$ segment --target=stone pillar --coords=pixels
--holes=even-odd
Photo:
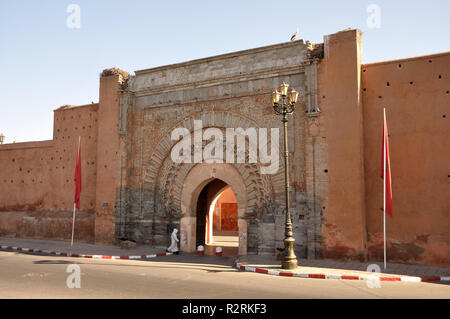
[[[239,256],[246,255],[247,255],[247,223],[243,218],[239,218],[238,220],[239,236],[239,245],[238,254]]]
[[[120,85],[126,80],[127,72],[115,69],[108,69],[104,71],[100,80],[100,97],[98,113],[97,149],[96,170],[96,202],[95,225],[95,243],[111,244],[114,243],[115,231],[116,204],[117,196],[120,186],[120,157],[119,153],[120,147],[119,127],[120,113]]]
[[[182,217],[180,221],[180,250],[183,252],[195,252],[196,250],[195,243],[196,245],[196,217]]]
[[[364,175],[363,126],[363,109],[360,95],[361,77],[361,32],[357,30],[346,30],[324,37],[325,58],[319,65],[318,77],[320,96],[326,96],[321,102],[321,121],[324,125],[324,136],[327,142],[327,167],[317,171],[317,179],[326,174],[328,178],[327,201],[322,203],[323,214],[322,231],[323,240],[322,249],[325,258],[338,258],[342,257],[364,259],[366,252],[365,192]]]

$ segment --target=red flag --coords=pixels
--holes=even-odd
[[[386,116],[384,116],[383,130],[382,141],[382,148],[381,171],[381,178],[384,178],[384,170],[386,166],[386,179],[385,186],[386,184],[385,191],[385,210],[386,214],[389,214],[392,218],[392,196],[391,173],[390,165],[389,146],[389,138],[387,125]],[[384,163],[384,159],[386,159],[386,163]],[[386,152],[386,157],[385,155]]]
[[[76,204],[76,208],[79,209],[80,207],[80,202],[81,186],[82,182],[81,177],[81,144],[79,140],[79,143],[77,155],[75,173],[74,177],[75,185],[75,194],[74,203]]]

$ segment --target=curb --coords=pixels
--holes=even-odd
[[[0,249],[9,250],[38,253],[48,254],[52,255],[70,257],[84,258],[95,259],[112,259],[116,260],[119,259],[148,259],[152,258],[165,256],[172,255],[172,253],[165,253],[167,252],[161,253],[148,255],[132,256],[118,256],[96,255],[80,254],[60,252],[53,251],[47,250],[36,249],[8,246],[0,245]]]
[[[417,282],[429,282],[446,281],[450,281],[450,276],[436,276],[424,277],[404,276],[392,277],[372,275],[346,275],[334,274],[330,275],[324,274],[297,273],[267,269],[249,266],[236,262],[235,267],[240,270],[271,275],[279,276],[296,277],[304,278],[327,279],[350,280],[364,280],[387,281]]]

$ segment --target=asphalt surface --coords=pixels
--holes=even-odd
[[[252,299],[267,298],[283,299],[316,298],[450,298],[450,285],[427,283],[381,282],[379,288],[362,281],[307,279],[273,276],[239,271],[233,268],[233,259],[213,256],[180,255],[162,257],[146,261],[130,260],[94,260],[55,256],[44,256],[27,253],[0,251],[0,298],[172,298],[192,299],[199,298],[213,299],[218,298],[248,298]],[[67,272],[68,267],[74,264],[78,265],[81,272],[80,279],[80,288],[68,288],[67,281],[72,272]]]

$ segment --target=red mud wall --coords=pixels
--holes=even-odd
[[[319,101],[322,112],[317,119],[321,124],[321,133],[327,142],[327,171],[328,183],[326,199],[323,203],[322,228],[322,255],[326,258],[341,258],[366,259],[366,242],[363,147],[363,114],[360,96],[361,34],[359,30],[349,30],[326,36],[324,40],[324,58],[318,65],[318,91]]]
[[[118,147],[119,87],[119,75],[100,78],[100,103],[73,107],[62,107],[54,111],[54,133],[53,140],[48,141],[19,143],[0,145],[0,236],[59,239],[71,239],[74,192],[74,176],[78,138],[81,135],[82,155],[82,182],[81,207],[76,216],[75,237],[77,241],[112,243],[114,236],[114,216],[116,196],[116,188],[118,171],[117,156]]]
[[[82,169],[83,179],[80,211],[77,215],[76,230],[76,240],[93,241],[94,235],[95,183],[90,183],[95,180],[96,142],[97,134],[96,129],[98,104],[91,104],[86,106],[56,109],[54,113],[54,139],[49,141],[7,144],[0,146],[0,213],[0,236],[9,236],[43,238],[66,239],[71,238],[71,228],[74,193],[74,175],[78,136],[81,136],[82,146]]]
[[[383,113],[383,108],[386,108],[390,147],[393,201],[393,219],[387,217],[387,258],[391,263],[396,261],[449,266],[450,226],[450,68],[450,53],[364,65],[362,67],[362,96],[364,108],[364,141],[366,208],[369,258],[383,260],[383,222],[382,218],[383,196],[383,185],[380,177],[381,157],[381,140]]]
[[[214,219],[213,224],[214,230],[231,230],[238,231],[237,216],[237,202],[234,194],[231,188],[229,186],[222,194],[217,201],[215,205],[214,212]]]

